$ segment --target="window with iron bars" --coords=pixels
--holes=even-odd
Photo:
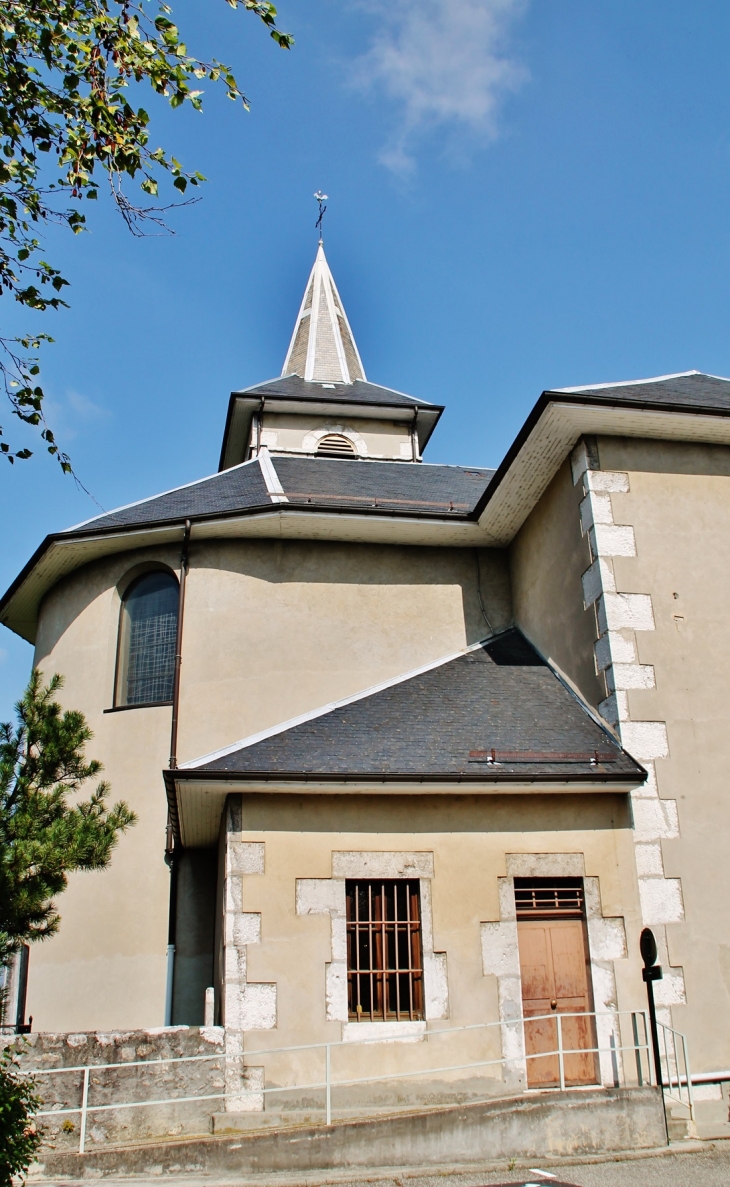
[[[566,877],[560,878],[523,878],[515,877],[514,884],[517,919],[580,919],[585,917],[585,896],[583,879]]]
[[[348,971],[348,1011],[350,1019],[362,1021],[417,1020],[423,1018],[423,965],[419,882],[419,880],[346,880]]]

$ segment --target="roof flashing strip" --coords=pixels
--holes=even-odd
[[[289,501],[282,486],[267,446],[262,446],[259,452],[258,457],[263,478],[266,485],[267,492],[273,503],[285,503]]]
[[[585,393],[593,391],[614,388],[621,388],[633,386],[641,386],[697,375],[704,374],[697,370],[691,370],[679,373],[674,373],[634,380],[616,381],[605,383],[590,384],[578,386],[546,389],[551,393]],[[724,377],[712,376],[712,378],[724,379]]]

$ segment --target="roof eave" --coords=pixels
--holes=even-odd
[[[501,784],[529,784],[533,790],[535,786],[572,785],[614,785],[622,791],[626,785],[639,786],[646,780],[646,772],[638,766],[636,770],[610,773],[603,769],[599,772],[549,772],[541,771],[485,773],[393,772],[384,773],[374,772],[313,772],[306,774],[299,772],[208,770],[201,768],[180,768],[164,772],[165,778],[201,783],[212,782],[283,784],[290,786],[332,785],[336,784],[373,787],[396,784],[410,784],[439,786],[461,784],[494,786]]]
[[[501,523],[499,510],[490,517],[490,510],[506,481],[512,477],[516,482],[515,471],[521,455],[527,447],[537,443],[551,410],[561,408],[585,408],[587,413],[605,409],[621,413],[624,421],[632,418],[641,431],[631,430],[628,435],[659,439],[713,440],[716,426],[730,418],[730,410],[685,404],[668,404],[649,400],[627,402],[611,396],[609,388],[603,393],[572,392],[548,389],[543,391],[475,507],[474,515],[502,547],[509,543],[576,442],[584,434],[612,435],[606,427],[598,428],[588,420],[583,424],[573,423],[568,434],[569,438],[557,461],[554,449],[540,451],[545,461],[545,468],[538,495],[525,498],[525,509],[519,523]],[[667,424],[674,420],[679,424],[693,422],[695,426],[706,417],[713,429],[702,434],[667,431]],[[620,426],[614,430],[613,435],[626,435],[628,429]],[[723,436],[730,444],[730,433],[724,431]]]
[[[574,775],[518,774],[508,776],[490,777],[481,772],[472,776],[398,773],[387,774],[284,774],[273,772],[246,773],[225,771],[212,772],[187,768],[167,770],[163,773],[172,826],[176,842],[186,848],[210,848],[216,844],[226,799],[229,794],[261,794],[346,795],[451,795],[458,793],[493,795],[580,794],[618,794],[626,796],[643,782],[644,771],[610,776],[579,773]],[[193,784],[187,793],[195,795],[195,789],[206,789],[202,813],[200,798],[189,816],[185,809],[185,783]]]
[[[218,523],[231,523],[238,519],[242,521],[271,520],[271,535],[280,535],[280,521],[293,518],[321,523],[326,517],[369,524],[369,535],[379,536],[378,522],[396,523],[420,525],[429,533],[429,542],[431,533],[444,529],[453,536],[454,531],[467,533],[469,537],[441,540],[449,546],[460,543],[470,547],[481,542],[475,538],[479,530],[472,514],[456,511],[445,515],[440,512],[382,506],[320,505],[288,502],[235,509],[227,512],[218,511],[192,517],[181,515],[178,519],[141,522],[124,527],[112,526],[105,529],[50,534],[42,543],[0,599],[0,622],[30,643],[34,643],[38,609],[43,598],[56,583],[72,571],[105,555],[172,541],[183,528],[186,518],[192,518],[194,535],[196,526],[212,528]],[[70,545],[88,545],[88,557],[43,583],[30,613],[21,613],[16,603],[27,581],[33,578],[40,566],[49,561],[55,549]],[[119,547],[94,549],[92,545],[116,541]],[[264,524],[263,535],[269,534]]]
[[[305,395],[270,393],[264,391],[246,390],[230,394],[218,471],[222,471],[246,459],[241,455],[250,436],[251,421],[256,410],[264,405],[289,404],[312,406],[313,396]],[[405,421],[415,420],[420,452],[423,452],[444,410],[444,406],[427,403],[420,404],[415,399],[411,405],[385,399],[358,402],[342,400],[336,393],[331,396],[324,393],[317,395],[317,403],[329,408],[337,408],[344,415],[358,419],[368,419],[374,410],[389,412],[394,418]]]

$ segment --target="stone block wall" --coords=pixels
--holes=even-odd
[[[176,1027],[105,1033],[40,1033],[4,1040],[18,1052],[22,1069],[34,1077],[37,1094],[43,1099],[43,1109],[76,1109],[82,1104],[84,1068],[90,1068],[86,1138],[86,1150],[163,1137],[209,1133],[212,1114],[224,1108],[225,1078],[225,1041],[222,1027]],[[38,1118],[45,1150],[79,1150],[80,1111]],[[142,1107],[93,1110],[97,1105],[122,1105],[137,1101],[162,1101],[185,1097],[211,1098],[181,1103],[146,1105]]]

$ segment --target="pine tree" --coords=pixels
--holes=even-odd
[[[136,816],[123,801],[108,807],[109,784],[100,781],[87,801],[77,798],[82,785],[102,770],[100,762],[84,758],[85,745],[93,736],[82,713],[64,710],[54,698],[64,680],[56,674],[44,688],[39,670],[34,670],[22,699],[16,704],[17,724],[0,724],[0,964],[7,964],[22,943],[45,939],[57,931],[61,920],[54,900],[66,888],[68,873],[79,870],[99,870],[107,867],[119,835],[136,822]]]
[[[21,1073],[17,1055],[7,1048],[0,1056],[0,1187],[13,1187],[13,1177],[24,1175],[40,1142],[40,1136],[33,1122],[33,1115],[41,1106],[41,1100],[35,1095],[33,1079]]]

